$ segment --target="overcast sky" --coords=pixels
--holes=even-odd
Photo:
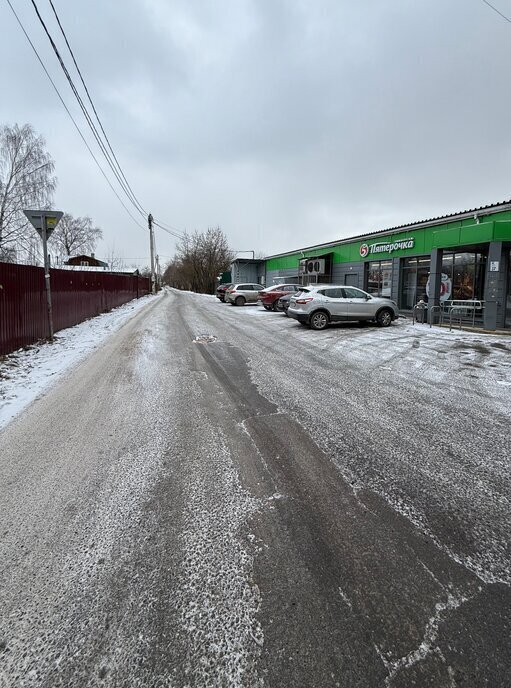
[[[141,204],[156,217],[182,231],[221,226],[232,247],[271,254],[511,198],[511,90],[508,83],[511,60],[511,25],[480,0],[73,0],[53,0],[116,154]],[[112,247],[128,261],[148,262],[147,236],[126,213],[105,182],[55,94],[6,3],[0,1],[0,123],[31,123],[45,138],[59,177],[55,206],[75,215],[89,215],[105,234],[97,254],[106,254]],[[11,0],[84,133],[86,126],[29,0]],[[71,63],[46,0],[36,0],[70,68]],[[158,252],[165,257],[173,255],[176,240],[159,230],[157,237]],[[492,4],[511,18],[511,0],[493,0]]]

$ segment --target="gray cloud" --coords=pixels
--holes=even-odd
[[[508,128],[511,101],[507,72],[511,54],[511,26],[477,0],[433,4],[424,0],[377,2],[262,0],[211,3],[180,0],[129,0],[106,3],[95,0],[85,3],[56,4],[119,158],[145,207],[174,226],[191,229],[220,224],[234,248],[253,248],[271,253],[511,197],[509,174],[511,151]],[[0,8],[0,22],[4,29],[0,52],[3,66],[0,122],[29,121],[46,137],[49,149],[56,159],[59,182],[58,202],[69,212],[91,215],[104,229],[107,243],[115,243],[127,256],[146,255],[146,236],[130,220],[102,180],[53,93],[4,3]],[[21,15],[69,103],[73,101],[27,3]],[[162,254],[173,253],[174,240],[164,235],[157,237]]]

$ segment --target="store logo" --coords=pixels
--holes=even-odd
[[[365,257],[369,254],[391,253],[396,250],[409,249],[414,247],[414,238],[412,237],[390,243],[385,243],[381,242],[368,245],[363,243],[360,248],[360,253],[361,257]]]

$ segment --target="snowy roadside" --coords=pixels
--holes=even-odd
[[[53,344],[43,342],[31,345],[0,358],[0,431],[25,408],[64,376],[67,371],[100,346],[108,337],[119,329],[146,306],[164,293],[162,290],[157,296],[147,296],[129,302],[111,311],[87,320],[77,325],[57,332]]]

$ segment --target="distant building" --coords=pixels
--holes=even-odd
[[[265,284],[265,260],[260,260],[244,258],[237,258],[232,261],[230,268],[232,283],[240,283],[244,282],[251,283]],[[272,282],[266,286],[271,286]]]
[[[90,256],[86,255],[80,255],[69,258],[64,264],[69,266],[88,267],[97,267],[105,269],[108,269],[108,263],[102,261],[96,258],[92,252]]]

